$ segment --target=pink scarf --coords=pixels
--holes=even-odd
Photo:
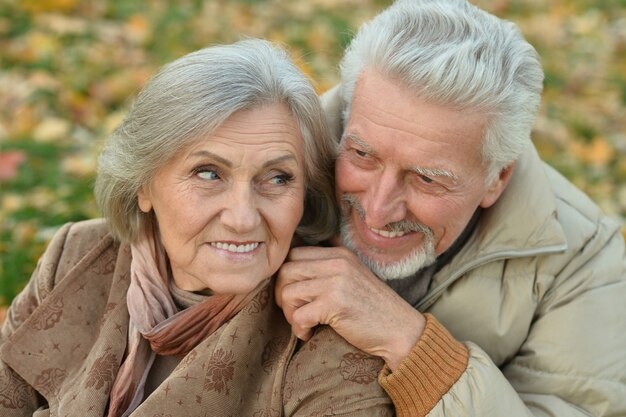
[[[253,298],[257,291],[247,294],[223,295],[213,295],[200,303],[181,311],[176,307],[169,290],[165,251],[160,242],[159,233],[150,231],[131,245],[131,281],[127,295],[127,301],[130,318],[127,354],[113,385],[110,397],[108,417],[127,417],[143,400],[145,383],[156,354],[184,356],[194,348],[203,340],[236,314]]]

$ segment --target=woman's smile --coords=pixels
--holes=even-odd
[[[231,253],[243,254],[247,254],[251,253],[256,250],[259,246],[261,242],[244,243],[220,242],[211,242],[210,245],[216,249]]]

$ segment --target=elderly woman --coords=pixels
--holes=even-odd
[[[337,221],[331,175],[332,151],[315,91],[280,49],[257,39],[226,46],[217,46],[194,52],[164,67],[143,89],[126,119],[110,138],[101,155],[95,191],[106,221],[94,220],[65,225],[53,239],[26,289],[14,300],[0,337],[0,414],[4,416],[228,416],[391,415],[390,403],[375,379],[383,363],[353,348],[327,327],[321,327],[307,343],[298,342],[274,301],[271,278],[284,260],[294,236],[301,242],[324,240],[332,235]]]

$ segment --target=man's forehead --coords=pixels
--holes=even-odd
[[[419,140],[432,151],[432,156],[441,155],[441,151],[449,155],[454,154],[463,159],[479,159],[485,131],[490,116],[483,112],[467,108],[462,109],[455,105],[438,103],[415,94],[394,80],[371,71],[365,71],[360,77],[353,95],[352,105],[346,125],[346,134],[354,134],[370,146],[378,142],[378,137],[382,136],[398,143],[410,144],[414,138]]]

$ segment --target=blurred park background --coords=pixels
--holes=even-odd
[[[0,311],[25,284],[51,235],[64,223],[98,216],[92,195],[97,153],[108,134],[122,119],[136,91],[162,65],[189,52],[211,44],[232,42],[247,36],[266,38],[286,45],[301,68],[314,80],[320,93],[338,82],[337,66],[343,50],[360,24],[390,4],[391,0],[145,0],[0,0]],[[546,73],[544,100],[533,138],[542,156],[586,192],[610,215],[626,225],[626,0],[472,0],[485,9],[517,23],[541,55]]]

